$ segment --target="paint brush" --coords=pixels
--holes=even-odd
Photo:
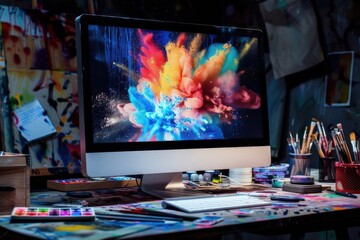
[[[328,142],[327,152],[327,156],[330,156],[331,153],[333,148],[332,140],[330,139]]]
[[[356,143],[356,147],[358,155],[358,161],[360,158],[360,147],[359,140],[357,140]]]
[[[325,156],[320,146],[319,145],[319,144],[316,134],[312,134],[311,137],[313,143],[314,143],[320,157],[321,158],[325,158]]]
[[[303,140],[301,148],[300,153],[303,154],[305,150],[305,144],[307,136],[307,131],[308,127],[306,125],[305,128],[303,136]]]
[[[346,149],[346,143],[344,143],[344,141],[342,137],[342,135],[339,131],[335,133],[337,134],[336,135],[337,145],[339,148],[339,150],[342,155],[343,159],[345,163],[352,163],[351,155],[349,153]]]
[[[328,141],[324,127],[323,123],[317,122],[320,134],[319,144],[322,149],[323,149],[325,156],[328,156]]]
[[[320,125],[320,121],[317,120],[316,123],[318,131],[320,136],[320,140],[323,141],[323,133],[322,129]]]
[[[298,134],[298,132],[296,132],[295,142],[296,144],[296,148],[297,154],[300,154],[300,149],[301,145],[300,140]]]
[[[358,158],[356,159],[360,160],[360,149],[359,138],[360,134],[356,131],[354,130],[353,132],[355,133],[356,141],[356,147],[358,155]]]
[[[355,163],[359,163],[358,157],[358,153],[356,143],[356,137],[355,132],[351,132],[350,135],[350,139],[352,146],[354,158]]]
[[[289,138],[287,138],[288,146],[290,154],[291,153],[295,153],[295,150],[292,143],[291,144],[291,139]]]
[[[338,134],[340,141],[341,139],[342,144],[344,144],[344,141],[346,146],[345,138],[345,135],[343,130],[342,125],[343,124],[339,123],[337,125],[338,132],[341,134]],[[345,145],[344,148],[345,150]]]
[[[294,150],[294,153],[296,153],[296,147],[294,141],[294,139],[292,135],[291,131],[289,131],[290,142]]]
[[[340,147],[337,141],[336,134],[336,130],[335,126],[331,124],[331,125],[328,126],[329,131],[330,131],[336,153],[338,161],[343,162],[341,163],[345,163],[345,162],[342,155],[343,155],[340,151]]]
[[[305,148],[304,153],[308,153],[310,150],[309,146],[310,147],[311,136],[313,133],[316,123],[317,119],[316,118],[312,118],[312,121],[311,122],[309,131],[307,140]]]
[[[343,124],[339,123],[337,125],[340,135],[339,136],[341,141],[341,145],[342,145],[345,151],[346,155],[348,159],[348,162],[352,164],[354,163],[349,149],[346,142],[345,137],[345,136],[342,125]]]
[[[334,131],[334,141],[344,163],[353,163],[351,155],[348,149],[345,141],[339,129],[335,128]]]
[[[321,122],[321,125],[325,139],[327,139],[326,133],[323,122]]]

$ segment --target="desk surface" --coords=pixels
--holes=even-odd
[[[148,239],[152,237],[158,239],[182,239],[191,237],[200,239],[207,237],[215,237],[220,235],[238,231],[267,235],[276,234],[300,233],[313,231],[338,230],[343,230],[349,227],[356,226],[360,226],[360,194],[357,199],[339,196],[332,193],[325,192],[313,194],[305,194],[285,193],[305,197],[305,201],[294,203],[272,201],[272,205],[262,207],[246,208],[222,211],[203,213],[203,215],[218,215],[224,217],[224,221],[210,227],[203,227],[195,225],[192,221],[158,223],[150,222],[130,222],[111,220],[98,220],[88,223],[20,223],[12,224],[8,223],[9,217],[4,216],[0,218],[0,224],[3,229],[14,231],[27,231],[28,234],[36,234],[33,236],[53,237],[56,239],[68,239],[70,236],[81,239],[88,237],[92,239],[100,239],[106,237],[120,237],[126,239]],[[133,225],[138,226],[143,225],[149,229],[126,235],[122,235],[126,229],[130,230]],[[139,204],[159,206],[160,201],[146,201]],[[264,193],[260,196],[265,199],[269,199],[269,193]],[[61,196],[61,192],[56,196]]]

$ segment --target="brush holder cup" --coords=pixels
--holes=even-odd
[[[337,191],[341,192],[345,192],[357,194],[360,193],[360,164],[348,164],[337,162],[335,162],[336,175],[335,176],[335,186]]]
[[[301,175],[310,176],[310,163],[312,155],[311,153],[307,154],[299,154],[289,153],[290,174],[290,178],[291,177],[294,175]]]
[[[322,182],[335,182],[335,166],[336,158],[334,157],[327,157],[323,158],[319,158],[319,181]]]

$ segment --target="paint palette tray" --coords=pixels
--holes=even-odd
[[[82,191],[86,190],[107,189],[116,188],[133,187],[137,186],[136,179],[129,177],[113,177],[109,178],[77,178],[69,179],[47,180],[47,188],[62,191]]]
[[[15,207],[12,212],[10,222],[39,222],[44,221],[42,222],[57,221],[76,221],[80,222],[85,221],[95,221],[95,214],[94,209],[89,207],[83,208],[61,208],[31,207]]]

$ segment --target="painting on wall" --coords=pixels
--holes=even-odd
[[[55,14],[50,12],[20,9],[16,7],[0,6],[2,13],[0,17],[2,32],[4,54],[8,93],[7,107],[13,112],[31,102],[38,101],[49,117],[56,130],[55,134],[40,141],[29,141],[20,134],[13,121],[12,130],[5,132],[5,140],[8,146],[12,146],[12,152],[29,153],[32,171],[32,175],[46,175],[60,173],[80,173],[80,156],[77,90],[75,31],[74,20],[76,15],[68,14]],[[14,118],[14,114],[9,113],[9,118]]]
[[[10,95],[9,102],[13,110],[21,108],[24,105],[37,99],[44,108],[56,130],[56,135],[36,142],[30,143],[24,142],[21,137],[18,130],[14,127],[14,146],[19,152],[23,152],[22,149],[28,147],[30,156],[32,169],[36,169],[43,168],[47,169],[54,168],[62,168],[67,169],[69,173],[76,173],[80,172],[80,141],[78,115],[77,90],[77,74],[68,72],[44,70],[28,70],[24,71],[16,70],[8,70]],[[40,171],[32,171],[34,173]]]
[[[332,52],[328,54],[329,71],[326,76],[326,86],[325,93],[326,91],[325,102],[325,106],[337,107],[348,106],[350,105],[352,82],[353,71],[354,53],[353,51],[343,51],[341,52]]]

